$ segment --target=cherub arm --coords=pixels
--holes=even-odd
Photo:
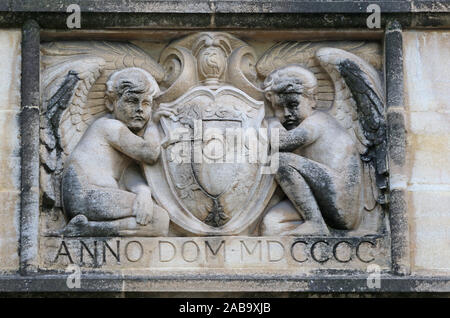
[[[318,138],[320,133],[316,126],[310,118],[306,118],[300,125],[295,128],[291,130],[287,130],[283,127],[279,121],[273,121],[270,126],[272,128],[279,128],[279,151],[286,152],[291,152],[297,149],[308,145],[314,142]]]
[[[105,131],[105,136],[108,142],[116,149],[130,157],[138,161],[152,164],[156,162],[160,154],[160,146],[158,141],[153,134],[146,131],[143,138],[138,136],[133,133],[120,121],[112,119],[108,121],[107,127],[104,127]]]
[[[151,191],[145,180],[142,175],[142,172],[139,166],[135,163],[131,163],[125,171],[123,178],[123,182],[126,188],[130,191],[136,194],[140,193],[145,192],[151,195]]]
[[[153,202],[151,196],[151,192],[150,188],[147,184],[142,175],[141,171],[139,167],[136,163],[131,163],[127,168],[124,174],[123,181],[126,188],[130,191],[136,194],[136,198],[133,204],[132,211],[132,215],[136,217],[136,221],[138,224],[145,225],[151,221],[153,217]]]

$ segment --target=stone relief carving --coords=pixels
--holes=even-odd
[[[161,52],[158,63],[136,45],[110,42],[64,42],[45,44],[42,48],[43,105],[41,135],[41,182],[43,211],[55,215],[62,212],[64,216],[58,227],[47,226],[47,235],[54,236],[306,236],[330,236],[379,234],[384,231],[383,205],[386,201],[384,194],[387,185],[386,146],[383,93],[380,76],[374,67],[379,67],[376,49],[369,44],[356,44],[349,42],[285,42],[277,44],[258,58],[254,48],[230,34],[219,32],[200,32],[172,42]]]

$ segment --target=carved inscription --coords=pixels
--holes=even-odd
[[[50,251],[47,260],[50,266],[57,267],[75,264],[88,268],[119,268],[123,266],[150,270],[155,269],[196,267],[226,268],[257,268],[263,266],[270,269],[299,268],[326,264],[330,267],[342,268],[345,264],[362,268],[368,264],[383,262],[379,254],[385,243],[381,237],[363,238],[321,238],[317,237],[303,238],[281,238],[207,237],[205,238],[170,238],[108,239],[104,238],[90,239],[81,238],[49,239],[44,243]]]

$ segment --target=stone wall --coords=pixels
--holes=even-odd
[[[416,291],[435,292],[450,292],[450,61],[450,17],[447,4],[432,8],[415,1],[403,2],[404,7],[383,1],[386,14],[382,16],[382,29],[367,31],[366,26],[366,11],[356,2],[346,1],[347,7],[336,3],[292,1],[292,6],[279,7],[281,2],[273,1],[273,7],[242,7],[242,13],[228,7],[238,1],[217,1],[220,9],[218,13],[205,1],[201,1],[203,7],[193,6],[190,0],[183,5],[174,9],[167,3],[156,14],[151,6],[119,8],[106,6],[88,8],[84,14],[83,29],[66,31],[66,9],[42,9],[33,4],[23,8],[0,4],[0,256],[0,291],[67,291],[66,277],[61,271],[36,274],[23,269],[20,254],[26,244],[20,243],[21,211],[21,184],[21,173],[27,170],[25,162],[21,172],[21,128],[26,136],[27,128],[20,125],[19,116],[21,112],[21,48],[22,34],[26,34],[25,20],[33,19],[40,25],[33,30],[47,41],[84,38],[102,39],[103,30],[114,26],[106,33],[110,38],[142,41],[140,28],[146,28],[147,34],[156,34],[165,28],[173,33],[207,29],[231,31],[243,35],[252,27],[261,34],[266,31],[285,32],[286,39],[299,30],[303,30],[304,40],[316,36],[323,40],[336,39],[376,40],[382,43],[384,35],[389,33],[387,22],[396,20],[402,28],[394,31],[402,35],[403,41],[403,57],[404,101],[392,104],[392,112],[403,113],[406,124],[406,165],[401,167],[399,173],[391,166],[391,189],[404,193],[409,227],[406,240],[399,240],[410,244],[401,257],[407,269],[404,273],[386,270],[380,292]],[[310,277],[288,272],[283,275],[238,276],[219,275],[208,277],[182,275],[171,277],[126,276],[103,273],[83,280],[83,291],[226,291],[233,292],[252,291],[367,292],[366,273],[361,269],[360,274],[334,275],[332,271]],[[46,238],[28,244],[37,251],[37,245],[46,243]],[[39,39],[33,42],[28,35],[28,40],[38,53]],[[122,33],[121,27],[133,27],[131,33]],[[45,256],[38,255],[31,262],[45,261]],[[23,187],[37,193],[36,187]],[[388,81],[397,78],[385,74]],[[47,0],[48,6],[52,6],[54,0]],[[253,5],[254,1],[247,1],[248,6]],[[440,29],[424,30],[434,26]],[[23,218],[28,217],[22,208]],[[411,264],[411,275],[407,272]],[[45,270],[53,270],[49,265]],[[384,264],[387,269],[391,264]]]
[[[18,270],[19,259],[18,254],[19,228],[20,188],[20,143],[19,122],[18,117],[20,110],[20,65],[21,53],[20,46],[21,34],[20,30],[9,30],[1,29],[0,34],[0,68],[1,72],[0,93],[0,208],[0,271],[14,271]]]
[[[425,274],[448,274],[450,270],[450,94],[450,31],[408,31],[403,34],[404,46],[405,95],[407,126],[407,158],[408,162],[407,199],[410,224],[412,268],[414,272]]]

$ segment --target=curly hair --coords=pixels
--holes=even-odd
[[[106,93],[105,98],[107,98],[109,102],[113,101],[127,93],[139,94],[148,92],[148,96],[152,99],[160,95],[160,90],[156,81],[151,74],[144,70],[136,67],[129,68],[126,68],[112,73],[106,83]]]
[[[317,80],[314,74],[301,66],[296,64],[290,64],[271,72],[264,81],[263,88],[265,92],[288,93],[299,93],[311,97],[315,96],[317,88]]]

